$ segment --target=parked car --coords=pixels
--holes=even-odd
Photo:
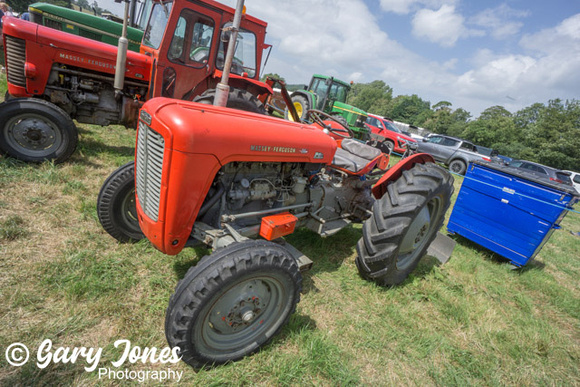
[[[372,114],[368,114],[365,125],[371,130],[371,139],[377,141],[383,142],[389,149],[391,151],[402,154],[404,153],[408,143],[417,144],[416,140],[406,135],[389,120],[380,116]]]
[[[540,164],[524,160],[512,160],[508,165],[509,167],[524,170],[531,175],[542,180],[547,180],[551,182],[559,183],[567,185],[572,186],[571,173],[566,171],[562,171],[557,169]]]
[[[512,159],[508,157],[501,155],[500,156],[498,151],[494,149],[485,147],[478,145],[476,145],[476,151],[481,154],[482,154],[491,158],[492,162],[503,165],[507,165]]]
[[[444,163],[452,172],[463,175],[466,171],[468,166],[471,161],[482,161],[491,162],[491,157],[478,153],[475,145],[471,142],[454,137],[436,134],[432,134],[418,144],[418,152],[431,154],[436,161]]]
[[[574,186],[577,192],[578,191],[580,194],[580,173],[571,171],[565,171],[563,172],[568,172],[571,174],[570,177]]]

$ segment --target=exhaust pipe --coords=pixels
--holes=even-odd
[[[229,86],[228,84],[231,66],[233,61],[239,28],[243,12],[244,4],[244,0],[238,0],[233,22],[230,30],[231,32],[224,64],[224,67],[221,80],[216,87],[216,93],[214,99],[214,106],[220,106],[224,107],[227,106],[229,91]]]
[[[115,92],[115,97],[118,98],[121,94],[124,87],[124,81],[126,69],[127,52],[128,46],[127,31],[127,27],[129,15],[129,3],[127,0],[125,3],[125,8],[123,25],[122,34],[118,41],[118,49],[116,67],[114,84]]]

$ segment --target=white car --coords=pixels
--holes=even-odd
[[[574,187],[580,194],[580,173],[571,171],[565,171],[563,172],[568,172],[571,174],[570,177],[574,186]]]

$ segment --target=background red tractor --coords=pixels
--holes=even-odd
[[[427,154],[409,156],[385,173],[387,157],[377,149],[352,139],[352,131],[321,111],[309,111],[310,125],[251,113],[158,97],[146,103],[141,110],[137,136],[136,160],[114,172],[102,187],[98,202],[99,219],[109,234],[123,241],[146,236],[156,248],[167,254],[178,254],[185,246],[204,244],[215,251],[189,270],[177,286],[166,313],[165,331],[169,345],[179,348],[183,360],[195,368],[237,360],[258,350],[277,334],[293,312],[300,298],[302,271],[311,267],[312,261],[282,238],[303,226],[324,237],[335,233],[352,223],[363,223],[362,236],[356,247],[356,264],[361,275],[381,285],[393,285],[402,282],[417,265],[441,227],[453,190],[453,178]],[[128,194],[134,182],[137,195]]]
[[[79,122],[100,125],[120,124],[135,128],[139,109],[146,100],[159,96],[211,103],[222,74],[226,49],[235,10],[212,0],[154,1],[139,53],[128,51],[125,69],[116,69],[117,47],[14,18],[5,18],[3,34],[7,73],[9,99],[0,106],[0,149],[9,155],[31,163],[49,160],[62,163],[75,151],[78,135],[73,119]],[[246,14],[242,19],[229,81],[230,89],[228,106],[260,113],[265,113],[263,103],[272,92],[272,88],[259,80],[259,76],[263,50],[268,47],[264,42],[267,23]],[[115,71],[121,71],[121,84],[115,84]]]

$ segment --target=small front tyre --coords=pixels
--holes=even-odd
[[[75,124],[66,112],[52,103],[36,98],[11,98],[0,105],[0,150],[10,156],[23,161],[37,163],[45,161],[51,161],[55,163],[60,163],[65,161],[71,156],[75,149],[78,141],[78,134]]]
[[[191,268],[178,285],[174,294],[170,300],[166,315],[165,329],[168,342],[172,348],[179,347],[182,360],[196,369],[238,360],[259,350],[278,334],[296,308],[300,295],[302,278],[295,261],[284,248],[273,243],[264,241],[246,241],[235,243],[202,259],[198,265]]]
[[[97,200],[97,211],[99,220],[102,226],[109,234],[120,242],[134,242],[143,239],[144,235],[141,230],[138,222],[136,209],[135,194],[134,161],[132,161],[115,170],[106,180],[101,188]]]

